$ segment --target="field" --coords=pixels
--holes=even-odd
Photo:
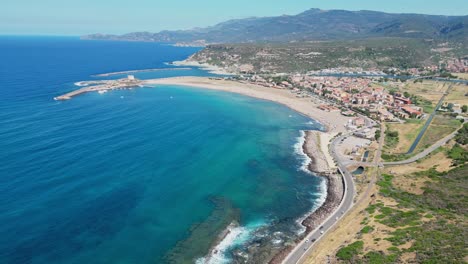
[[[426,120],[417,120],[409,119],[404,124],[392,123],[387,124],[388,131],[393,131],[398,133],[398,137],[394,138],[386,137],[385,145],[382,157],[388,161],[402,160],[408,158],[408,155],[401,155],[407,152],[421,130]],[[397,90],[401,92],[407,92],[411,95],[416,98],[416,102],[418,106],[423,107],[425,113],[429,114],[433,112],[436,105],[447,90],[450,84],[448,83],[426,80],[421,83],[408,82]],[[461,123],[448,115],[437,114],[414,152],[417,153],[458,129]],[[464,96],[468,91],[468,86],[460,84],[452,85],[452,90],[447,96],[444,102],[453,103],[459,103],[462,105],[468,104],[468,96]]]
[[[403,92],[407,92],[413,95],[419,96],[431,102],[435,106],[446,91],[448,87],[447,83],[433,81],[431,80],[424,80],[422,83],[418,82],[417,83],[411,82],[406,82],[406,85],[400,90]]]
[[[452,117],[445,115],[437,114],[428,128],[425,133],[415,150],[414,153],[417,153],[428,147],[444,137],[452,133],[461,127],[461,123],[457,120]]]
[[[463,105],[468,105],[468,85],[460,84],[456,84],[458,85],[453,85],[452,90],[448,96],[447,96],[445,101],[449,103],[451,103]]]
[[[453,75],[457,76],[459,79],[468,80],[468,73],[453,73]]]
[[[401,175],[424,171],[434,168],[440,172],[449,170],[451,166],[452,160],[447,157],[446,153],[450,147],[445,148],[441,148],[433,153],[429,156],[424,159],[417,162],[405,165],[387,168],[387,172],[394,175],[396,174]],[[405,181],[400,181],[397,183],[402,183],[402,186],[407,185]]]
[[[386,141],[386,145],[384,149],[385,153],[390,155],[395,154],[399,154],[406,153],[424,125],[425,120],[408,120],[405,124],[395,123],[391,123],[387,124],[387,130],[394,131],[398,131],[398,142],[395,144],[388,144],[388,141]]]

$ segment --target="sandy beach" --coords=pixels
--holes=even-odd
[[[88,92],[105,90],[124,89],[128,87],[158,87],[158,85],[169,85],[191,87],[215,90],[239,94],[247,96],[270,101],[281,104],[288,107],[293,110],[320,122],[324,127],[324,131],[305,131],[305,139],[302,148],[304,153],[310,157],[311,161],[307,166],[310,171],[317,175],[326,177],[327,183],[327,196],[324,203],[316,210],[305,218],[301,224],[306,228],[306,232],[301,235],[295,242],[298,243],[311,231],[318,227],[328,216],[332,214],[339,205],[342,199],[344,191],[343,182],[341,176],[336,174],[336,170],[335,162],[329,152],[329,145],[334,137],[339,133],[343,133],[347,131],[344,125],[346,124],[349,118],[341,115],[339,111],[325,111],[318,108],[319,105],[309,98],[299,97],[290,90],[261,86],[245,82],[227,80],[219,78],[197,77],[179,77],[143,80],[122,79],[103,84],[79,89],[55,98],[57,100],[67,100],[77,95]],[[287,247],[274,256],[270,263],[281,263],[286,256],[294,249],[293,245]]]
[[[328,112],[318,109],[316,104],[307,98],[298,98],[288,90],[271,88],[233,81],[206,78],[204,77],[176,77],[174,78],[158,79],[145,81],[145,85],[177,85],[217,90],[235,93],[271,101],[282,104],[294,110],[320,122],[325,126],[327,132],[315,131],[305,131],[305,141],[302,147],[305,153],[311,158],[311,162],[308,167],[310,171],[318,175],[326,177],[327,183],[327,196],[325,202],[316,210],[304,219],[301,224],[307,229],[295,242],[298,243],[310,232],[321,225],[322,222],[338,208],[342,200],[344,192],[342,176],[336,173],[335,163],[328,150],[328,146],[335,135],[346,130],[344,126],[349,118],[343,116],[338,112]],[[291,245],[285,248],[273,257],[268,263],[280,264],[295,247]]]
[[[332,167],[329,163],[330,162],[325,154],[327,151],[322,149],[323,142],[328,143],[327,137],[324,135],[327,134],[320,131],[305,131],[305,141],[303,147],[303,151],[310,157],[311,161],[308,166],[309,170],[319,175],[325,175],[329,173]]]
[[[235,81],[212,79],[204,77],[175,77],[173,78],[167,78],[147,80],[142,83],[146,85],[159,85],[157,84],[188,86],[236,93],[252,97],[271,101],[282,104],[298,112],[318,121],[325,126],[328,133],[333,133],[346,132],[346,128],[344,126],[349,118],[343,116],[338,112],[328,112],[318,109],[318,105],[314,103],[308,98],[298,98],[288,90],[271,88],[245,83]]]

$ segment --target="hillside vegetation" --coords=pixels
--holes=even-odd
[[[392,67],[401,68],[416,68],[434,64],[442,58],[457,56],[464,53],[466,49],[453,44],[453,49],[442,52],[434,51],[440,45],[447,45],[432,41],[402,38],[377,38],[373,39],[342,41],[300,42],[281,44],[226,44],[210,45],[190,58],[191,60],[229,68],[233,71],[244,68],[246,70],[258,72],[302,73],[315,70],[340,67],[358,67],[366,69],[379,68],[379,69]]]
[[[272,17],[251,18],[230,20],[210,27],[187,30],[169,31],[162,31],[158,33],[142,32],[137,32],[119,35],[96,34],[82,37],[86,39],[104,39],[142,41],[169,42],[187,42],[226,43],[275,42],[305,41],[314,40],[337,40],[382,37],[396,37],[447,40],[463,42],[467,40],[468,16],[444,16],[413,14],[394,14],[372,11],[356,11],[311,9],[296,15],[287,15]]]
[[[391,231],[387,233],[378,233],[371,224],[361,231],[361,235],[368,233],[374,237],[374,242],[383,239],[391,243],[385,251],[365,250],[366,245],[360,239],[340,249],[335,256],[343,263],[396,263],[403,262],[403,258],[411,263],[465,263],[464,260],[467,256],[466,241],[468,225],[466,221],[468,204],[466,196],[468,189],[468,167],[465,165],[444,173],[439,173],[432,169],[428,171],[407,175],[411,178],[427,178],[422,194],[411,193],[398,188],[394,184],[395,178],[391,175],[384,175],[378,183],[380,187],[380,196],[394,200],[397,206],[390,206],[378,200],[366,209],[369,216],[362,224],[377,223],[386,227]]]

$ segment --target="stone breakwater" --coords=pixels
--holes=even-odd
[[[303,145],[303,150],[310,158],[312,160],[308,167],[313,172],[318,174],[323,177],[326,177],[327,183],[327,195],[324,203],[301,222],[302,225],[306,228],[305,232],[294,241],[296,245],[302,240],[313,230],[319,227],[339,206],[343,198],[344,192],[344,185],[342,176],[336,173],[331,173],[323,153],[320,150],[320,142],[317,142],[317,133],[321,133],[316,131],[306,131],[306,139]],[[289,245],[273,257],[269,263],[272,264],[280,264],[287,257],[290,252],[294,249],[295,245]]]
[[[125,79],[111,80],[94,81],[86,82],[78,82],[77,84],[82,86],[86,86],[86,87],[78,89],[56,97],[54,97],[54,100],[69,100],[76,96],[86,93],[93,92],[100,92],[102,93],[111,90],[127,89],[140,86],[142,85],[142,81],[135,79],[123,78]],[[93,86],[87,86],[91,84]]]

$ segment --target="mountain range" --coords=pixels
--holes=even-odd
[[[415,14],[395,14],[373,11],[355,11],[311,9],[296,15],[287,15],[272,17],[251,18],[230,20],[210,27],[171,31],[162,31],[157,33],[143,32],[135,32],[121,35],[95,34],[82,36],[82,39],[99,40],[144,41],[157,42],[186,43],[238,43],[261,42],[281,42],[327,40],[338,40],[383,37],[397,37],[454,41],[467,43],[468,39],[468,16],[450,16]]]

